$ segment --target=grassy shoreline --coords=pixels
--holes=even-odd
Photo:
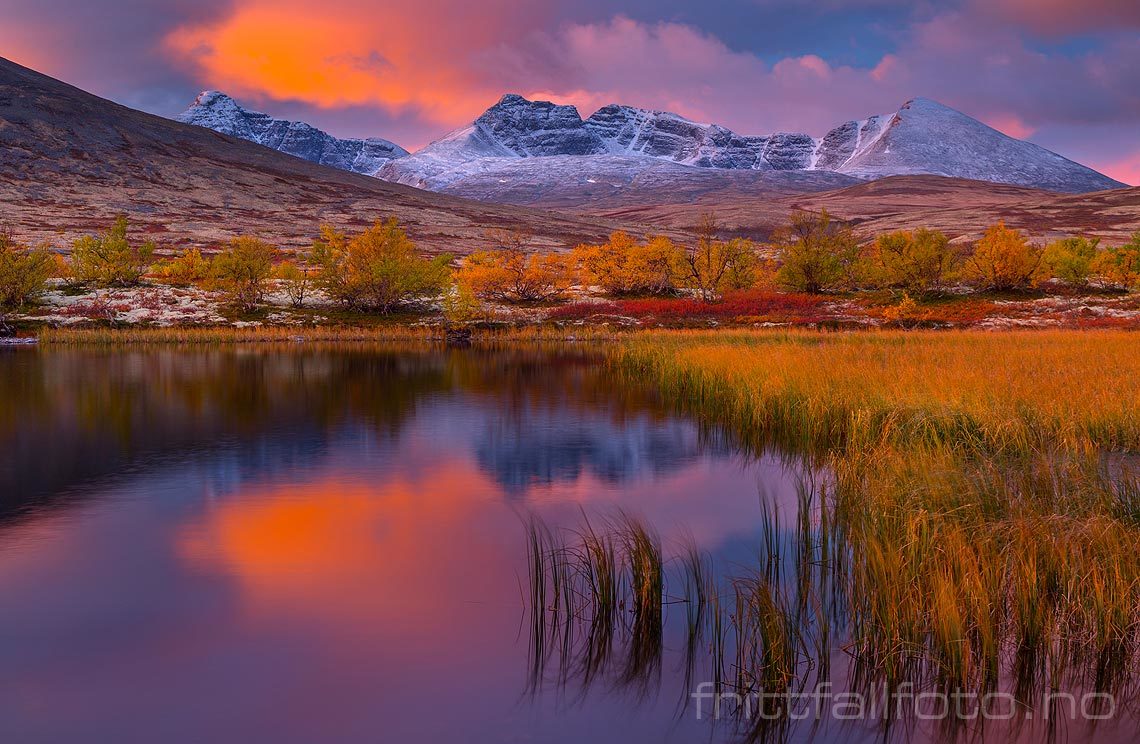
[[[804,555],[813,555],[819,584],[807,588],[817,606],[838,602],[850,623],[847,649],[872,679],[889,683],[933,681],[950,687],[983,690],[1013,679],[1022,701],[1038,690],[1068,686],[1131,694],[1140,673],[1140,459],[1140,336],[1118,332],[903,333],[895,332],[828,334],[791,331],[779,333],[706,333],[638,334],[615,349],[614,365],[630,379],[653,381],[663,397],[691,415],[726,427],[752,448],[802,452],[834,477],[811,495],[823,521],[815,527],[802,515],[783,515]],[[814,664],[810,628],[794,633],[799,655],[784,672]],[[1125,452],[1123,464],[1106,467],[1105,452]],[[798,614],[782,619],[791,628],[802,621]]]
[[[38,343],[45,346],[103,346],[163,344],[209,345],[268,343],[345,342],[407,342],[446,343],[447,335],[444,326],[389,324],[370,326],[327,326],[305,327],[257,326],[240,328],[231,326],[150,328],[44,328],[37,334]],[[565,341],[569,342],[610,341],[626,336],[628,332],[596,327],[565,329],[546,326],[515,327],[471,329],[471,343],[493,343]]]

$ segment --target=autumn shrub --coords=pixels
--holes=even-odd
[[[930,313],[921,308],[917,302],[904,291],[902,298],[898,304],[887,307],[883,311],[883,318],[889,323],[905,328],[914,327],[929,319]]]
[[[1075,286],[1082,287],[1087,285],[1091,276],[1093,264],[1098,254],[1099,238],[1070,237],[1050,243],[1045,250],[1042,260],[1049,275]]]
[[[213,278],[230,303],[244,312],[252,311],[263,300],[268,281],[273,269],[273,260],[278,250],[272,245],[253,236],[243,236],[232,239],[227,248],[213,259]]]
[[[696,241],[683,249],[680,273],[680,285],[692,291],[705,302],[712,302],[727,291],[744,289],[753,286],[758,276],[759,261],[755,247],[750,240],[740,239],[725,241],[717,239],[718,225],[713,214],[703,214],[696,228]]]
[[[437,295],[446,284],[451,256],[446,254],[431,258],[422,255],[394,217],[386,221],[378,221],[371,227],[352,237],[329,226],[322,227],[320,239],[314,243],[312,260],[319,268],[317,275],[318,285],[333,299],[350,308],[376,310],[386,314],[402,303]]]
[[[617,296],[635,294],[666,294],[675,291],[683,260],[683,252],[668,237],[656,236],[641,244],[626,232],[618,231],[613,233],[607,243],[599,245],[583,245],[576,248],[572,254],[584,273],[583,281],[598,285],[608,294]]]
[[[128,219],[121,214],[106,232],[96,235],[90,235],[77,239],[73,244],[71,264],[71,272],[75,281],[104,287],[137,285],[150,266],[155,249],[154,241],[133,242],[128,239]]]
[[[514,303],[536,302],[561,298],[575,283],[575,261],[572,255],[529,253],[513,248],[488,251],[478,251],[467,256],[457,274],[459,283],[480,299]]]
[[[198,248],[192,248],[184,251],[174,258],[158,262],[152,267],[151,272],[158,280],[176,287],[184,287],[204,283],[212,277],[213,268],[210,259],[204,256]]]
[[[0,231],[0,309],[16,309],[37,298],[45,291],[48,278],[52,275],[55,264],[51,253],[44,249],[31,249],[18,243],[8,231]]]
[[[867,275],[873,285],[903,289],[910,293],[921,296],[939,290],[953,270],[956,262],[956,257],[946,235],[938,231],[923,228],[913,231],[898,231],[879,236],[869,248],[867,258]]]
[[[1140,288],[1140,231],[1133,234],[1130,241],[1124,245],[1110,248],[1100,253],[1094,261],[1091,268],[1092,273],[1108,287],[1123,290]]]
[[[859,257],[858,241],[849,228],[834,220],[825,209],[818,213],[799,211],[793,212],[787,225],[774,234],[773,243],[779,254],[780,267],[777,273],[777,279],[781,285],[794,290],[816,294],[849,285],[852,281]]]
[[[1032,243],[1021,232],[1006,227],[1002,221],[989,228],[976,244],[972,253],[966,260],[966,274],[984,288],[1000,291],[1024,290],[1034,286],[1043,276],[1043,248]]]
[[[477,320],[485,312],[482,304],[471,288],[462,282],[453,281],[444,293],[442,301],[442,313],[447,323],[455,325],[463,325]]]
[[[284,260],[273,268],[272,276],[280,283],[294,308],[303,308],[306,298],[310,294],[314,281],[311,270],[293,260]]]

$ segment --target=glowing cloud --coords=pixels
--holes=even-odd
[[[298,0],[247,0],[219,21],[179,27],[167,35],[164,46],[211,84],[240,96],[299,100],[322,107],[369,104],[395,111],[412,107],[432,121],[455,123],[497,95],[497,87],[478,77],[469,57],[495,43],[509,30],[500,21],[503,17],[532,22],[535,8],[517,0],[495,0],[467,6],[441,0],[385,4],[383,15],[377,18],[375,5],[361,0],[330,0],[317,6]]]

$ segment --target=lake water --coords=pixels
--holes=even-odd
[[[632,685],[608,673],[587,688],[576,677],[534,679],[528,632],[526,524],[536,516],[556,530],[625,513],[644,520],[659,536],[666,555],[691,542],[726,567],[754,563],[763,527],[763,503],[794,507],[800,469],[783,456],[743,454],[727,440],[670,411],[647,388],[618,383],[589,352],[257,347],[204,350],[152,349],[127,351],[7,350],[0,359],[0,742],[663,742],[736,740],[739,730],[696,718],[683,669],[684,608],[666,604],[664,644],[652,671]],[[821,728],[828,740],[876,740],[883,733],[872,724]],[[1101,731],[1122,741],[1132,732]]]

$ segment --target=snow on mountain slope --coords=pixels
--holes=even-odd
[[[597,111],[585,121],[585,127],[598,135],[607,145],[607,149],[614,154],[639,154],[702,167],[741,169],[754,169],[761,159],[767,137],[743,137],[717,125],[700,124],[668,112],[653,111],[620,105],[608,105]]]
[[[441,193],[500,203],[559,209],[584,207],[592,204],[609,210],[625,205],[655,204],[667,200],[690,203],[707,196],[745,193],[755,196],[766,194],[774,196],[809,193],[840,188],[860,183],[859,179],[828,171],[780,171],[772,169],[724,169],[695,167],[645,155],[602,154],[585,156],[561,155],[522,158],[516,157],[485,158],[460,173],[453,171],[448,174],[447,183],[437,188]]]
[[[942,175],[1075,193],[1120,188],[1123,184],[1033,144],[1011,138],[966,115],[926,99],[911,100],[897,112],[844,123],[818,139],[802,133],[778,133],[766,136],[742,136],[720,125],[696,123],[672,113],[618,105],[604,106],[584,121],[573,107],[530,101],[518,95],[506,95],[469,126],[431,144],[411,156],[388,163],[378,175],[400,183],[438,190],[490,171],[510,178],[502,159],[608,155],[629,158],[623,170],[645,169],[651,158],[704,169],[779,171],[831,171],[865,179],[914,174]],[[534,179],[541,166],[527,166],[530,188],[558,187],[557,180],[565,177],[565,167],[551,168],[546,187]]]
[[[387,162],[408,155],[406,150],[384,139],[338,139],[306,123],[278,119],[263,113],[246,110],[230,97],[217,91],[204,91],[186,111],[176,118],[183,123],[198,125],[226,134],[248,140],[312,162],[366,175],[374,176]]]
[[[958,111],[928,99],[917,98],[903,105],[883,126],[882,132],[862,145],[837,171],[869,179],[892,175],[932,174],[1027,186],[1062,192],[1087,192],[1124,187],[1121,183],[1032,143],[1012,138]]]

